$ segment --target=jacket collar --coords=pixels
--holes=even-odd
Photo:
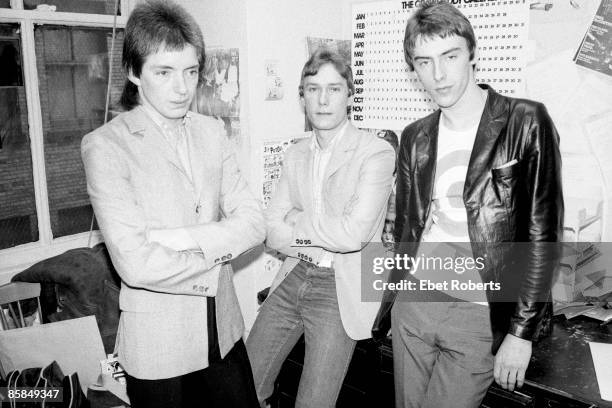
[[[500,95],[487,85],[479,85],[488,91],[487,99],[483,113],[481,117],[474,144],[471,154],[463,192],[464,202],[470,197],[475,186],[479,184],[477,181],[489,175],[483,169],[492,168],[491,163],[495,159],[494,155],[489,154],[494,148],[498,138],[507,123],[507,119],[508,111],[505,98]]]
[[[341,140],[338,140],[333,149],[331,158],[325,172],[324,180],[328,179],[349,161],[352,156],[351,152],[356,149],[359,141],[358,136],[358,131],[349,121]]]
[[[311,149],[318,151],[322,151],[328,149],[333,149],[337,144],[341,143],[341,140],[345,134],[349,123],[348,119],[342,126],[334,137],[325,149],[321,148],[321,147],[314,131],[312,132],[311,143]]]
[[[506,105],[503,97],[495,91],[489,85],[483,84],[478,84],[480,88],[487,90],[487,98],[478,129],[477,136],[486,133],[490,135],[499,134],[505,122],[505,118],[507,113]],[[436,112],[423,119],[421,130],[432,139],[437,139],[439,123],[441,111],[439,108]],[[490,128],[494,125],[494,129]]]
[[[128,129],[131,134],[140,136],[144,136],[144,132],[151,123],[151,119],[146,114],[141,106],[138,106],[125,113],[123,119]]]
[[[359,130],[349,121],[341,139],[333,147],[332,154],[326,169],[323,180],[326,181],[343,166],[349,161],[352,156],[351,152],[355,150],[359,143]],[[299,185],[303,195],[308,202],[312,202],[312,171],[314,152],[312,145],[312,139],[307,142],[299,144],[295,147],[299,150],[296,152],[297,158],[296,162],[297,166],[297,179],[304,181]],[[316,137],[313,131],[311,138]]]
[[[481,117],[469,162],[463,193],[464,201],[467,202],[467,198],[471,196],[474,188],[482,178],[488,175],[482,170],[487,168],[486,164],[495,159],[488,153],[492,150],[497,140],[507,123],[508,110],[506,98],[497,93],[489,86],[485,84],[478,85],[487,91],[487,100]],[[437,151],[439,124],[441,111],[439,109],[435,112],[422,120],[421,129],[426,140],[415,140],[417,153],[417,168],[422,162],[426,169],[431,171],[431,185],[433,189],[435,162]],[[428,147],[423,149],[423,145]]]
[[[144,136],[145,130],[149,129],[152,126],[159,126],[161,129],[161,117],[155,117],[156,113],[151,111],[147,112],[147,108],[140,105],[125,113],[123,118],[130,133],[135,135]],[[192,112],[188,111],[185,117],[187,120],[193,116]]]
[[[146,144],[150,145],[175,167],[178,171],[182,173],[185,177],[189,178],[182,165],[176,151],[172,147],[164,135],[164,131],[148,113],[143,106],[138,106],[125,113],[123,119],[130,133],[137,137],[144,138]],[[186,125],[189,126],[189,120]]]

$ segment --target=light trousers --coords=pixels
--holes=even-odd
[[[396,301],[391,314],[396,408],[478,408],[493,380],[493,370],[494,358],[491,352],[492,337],[488,306],[466,302],[418,302]]]
[[[301,261],[263,303],[247,341],[247,349],[252,366],[255,385],[259,401],[264,407],[264,401],[272,395],[274,384],[283,363],[301,336],[305,335],[305,353],[303,370],[301,375],[295,408],[313,408],[334,407],[354,350],[356,341],[348,337],[342,324],[337,300],[334,270],[330,268],[320,268],[305,262]]]

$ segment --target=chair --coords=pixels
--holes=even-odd
[[[22,305],[22,301],[36,298],[39,318],[42,319],[40,299],[41,287],[40,283],[16,282],[13,282],[0,286],[0,321],[3,330],[7,330],[11,328],[3,310],[7,309],[16,327],[21,328],[26,326]],[[15,309],[16,305],[17,313]]]

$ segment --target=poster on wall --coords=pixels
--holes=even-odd
[[[311,56],[319,47],[324,46],[332,50],[333,51],[337,52],[345,58],[348,64],[352,63],[351,62],[351,40],[330,39],[326,38],[311,37],[307,37],[307,48],[308,56]]]
[[[198,112],[206,115],[215,117],[223,121],[227,136],[237,146],[241,144],[240,129],[240,92],[239,69],[239,50],[235,48],[212,48],[206,50],[206,60],[201,82],[197,90],[194,103]]]
[[[284,93],[283,82],[279,72],[279,60],[265,60],[266,93],[265,100],[279,100],[283,99]]]
[[[290,139],[279,141],[270,141],[264,142],[262,150],[263,164],[263,175],[262,198],[263,207],[267,208],[278,183],[280,179],[284,155],[288,148],[302,138],[310,136],[311,132],[305,132]],[[266,248],[263,259],[264,267],[264,275],[267,279],[271,279],[275,276],[281,265],[285,257],[284,255],[274,250]]]
[[[299,139],[310,136],[310,132],[305,132],[293,138],[281,141],[268,141],[263,143],[262,153],[263,161],[263,176],[262,199],[263,207],[266,209],[275,190],[280,178],[284,154],[291,145],[296,143]]]
[[[403,39],[406,22],[419,5],[420,1],[384,1],[354,4],[352,11],[352,64],[356,91],[351,120],[358,126],[379,129],[402,129],[408,124],[432,112],[434,105],[414,74],[409,71],[403,56]],[[473,25],[479,48],[476,75],[477,81],[487,83],[502,95],[524,97],[524,83],[523,76],[527,58],[526,51],[528,39],[529,5],[525,0],[513,0],[495,1],[451,0],[466,16]]]
[[[601,0],[600,5],[591,25],[590,25],[575,57],[576,64],[602,73],[608,75],[612,76],[612,0]]]

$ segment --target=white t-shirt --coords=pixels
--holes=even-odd
[[[469,242],[467,214],[463,199],[463,191],[470,158],[478,128],[478,123],[469,129],[457,131],[450,129],[443,125],[442,114],[439,123],[437,163],[431,208],[421,242],[439,243]],[[475,269],[456,277],[463,281],[481,282],[480,275]],[[485,294],[483,292],[480,298],[472,303],[487,305]],[[449,254],[449,247],[442,249],[438,246],[441,254]],[[433,250],[432,246],[426,246],[425,250],[429,249]],[[465,256],[472,256],[471,252]]]
[[[434,189],[432,199],[430,214],[426,229],[423,234],[422,242],[469,242],[466,210],[463,201],[463,190],[470,157],[476,135],[478,124],[469,129],[460,131],[451,130],[444,126],[441,114],[439,126],[437,164],[436,168]]]

